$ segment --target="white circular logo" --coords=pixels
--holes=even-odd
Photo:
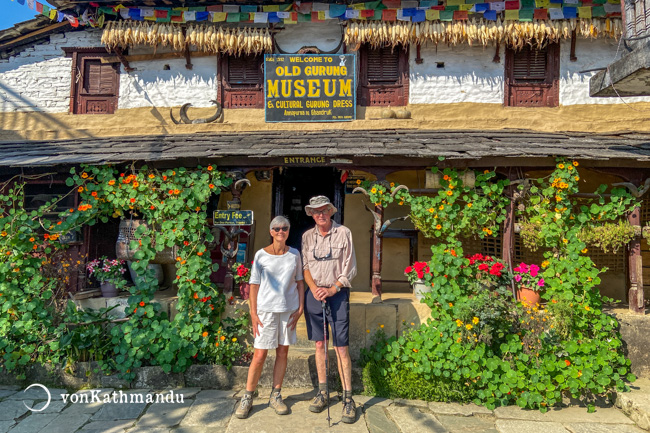
[[[23,403],[28,410],[35,412],[40,412],[46,409],[49,405],[51,401],[51,395],[47,387],[41,384],[36,383],[27,387],[24,392],[28,390],[33,387],[39,387],[43,389],[46,393],[48,397],[46,403],[43,408],[39,409],[36,409],[28,407],[24,401]]]

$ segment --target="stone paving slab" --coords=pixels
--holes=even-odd
[[[0,399],[2,399],[10,396],[19,391],[16,390],[4,389],[0,389]]]
[[[391,405],[386,409],[389,415],[402,432],[425,432],[446,433],[448,432],[432,414],[426,413],[415,407],[403,406],[395,406]]]
[[[59,413],[68,405],[64,401],[60,400],[56,401],[52,400],[45,408],[47,401],[40,402],[34,404],[32,408],[39,411],[36,413],[42,414]]]
[[[183,403],[173,402],[175,403],[163,403],[150,405],[146,412],[137,423],[138,427],[145,428],[168,427],[172,427],[178,425],[183,419],[194,402],[191,400],[184,400]]]
[[[394,404],[400,406],[408,406],[417,407],[421,409],[427,409],[429,404],[428,402],[421,400],[415,400],[399,399],[399,398],[394,400]]]
[[[30,410],[26,407],[32,407],[34,402],[31,400],[19,401],[21,400],[5,400],[0,403],[0,421],[11,421],[22,416]]]
[[[96,402],[92,403],[83,403],[71,404],[61,412],[63,415],[70,416],[78,414],[89,414],[91,415],[99,411],[104,405],[103,403]]]
[[[19,422],[11,431],[11,433],[30,433],[39,432],[56,418],[60,415],[54,413],[52,414],[33,414],[28,416],[24,419]]]
[[[371,407],[376,406],[386,407],[394,403],[393,400],[380,397],[360,395],[354,395],[353,398],[357,405],[363,405],[367,409]]]
[[[650,379],[639,379],[631,385],[632,392],[626,393],[617,393],[615,404],[622,412],[628,416],[641,428],[646,430],[650,430]]]
[[[573,433],[645,433],[644,431],[635,426],[629,425],[604,424],[584,423],[570,423],[564,425],[567,429]]]
[[[175,395],[183,395],[183,399],[190,399],[195,398],[198,393],[201,392],[201,388],[196,387],[189,388],[169,388],[161,390],[155,392],[166,394],[170,391],[173,391]]]
[[[365,418],[366,424],[370,433],[401,433],[395,424],[388,418],[384,407],[378,406],[372,406],[365,409]]]
[[[83,426],[81,430],[78,430],[79,433],[124,433],[126,429],[128,429],[134,426],[137,420],[133,419],[133,420],[105,421],[95,421],[88,423]]]
[[[435,418],[451,433],[498,433],[495,427],[494,421],[476,417],[455,416],[449,415],[439,415]]]
[[[43,388],[35,386],[27,390],[19,391],[6,398],[12,400],[47,400],[48,398],[47,392]],[[54,388],[50,389],[48,388],[51,396],[51,400],[62,400],[62,394],[68,394],[68,391],[66,389],[62,389]]]
[[[469,417],[475,415],[481,415],[490,416],[494,415],[492,410],[490,410],[482,406],[477,405],[473,403],[466,404],[445,402],[428,402],[428,408],[435,414],[460,416]]]
[[[125,392],[121,395],[126,395],[128,399],[128,403],[119,402],[122,396],[117,397],[119,403],[103,403],[99,411],[92,416],[92,421],[111,420],[122,420],[137,419],[144,410],[147,405],[146,401],[141,403],[137,402],[131,403],[131,395],[136,394],[142,395],[143,401],[145,401],[148,391],[138,390]]]
[[[223,431],[227,426],[234,411],[235,403],[235,399],[196,399],[181,422],[179,427],[198,427],[209,428],[215,431]]]
[[[202,399],[225,399],[232,398],[236,395],[236,390],[204,390],[197,393],[195,397],[197,400]]]
[[[562,424],[555,422],[540,422],[516,420],[508,420],[498,419],[495,424],[496,428],[499,433],[569,433],[569,431],[562,426]]]
[[[614,408],[597,408],[594,413],[588,413],[587,408],[581,407],[557,408],[551,409],[546,413],[542,413],[537,410],[524,410],[517,406],[497,407],[494,412],[497,419],[513,419],[544,422],[551,421],[563,423],[594,423],[617,424],[634,424],[634,422]]]
[[[12,421],[0,421],[0,432],[5,433],[7,433],[12,426],[14,426],[15,422],[16,421],[10,420]]]
[[[37,433],[69,433],[74,432],[89,421],[91,414],[81,413],[71,415],[67,415],[61,412],[57,417]]]

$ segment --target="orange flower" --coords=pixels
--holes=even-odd
[[[84,171],[81,175],[81,177],[85,179],[86,178],[88,177],[88,174],[85,172]]]
[[[148,175],[149,179],[154,179],[155,177],[155,175],[154,174],[150,174]]]
[[[165,175],[163,175],[162,179],[163,177],[163,181],[166,181],[167,180],[167,176]]]
[[[202,256],[203,254],[203,252],[198,252],[197,254],[198,256]]]
[[[470,208],[474,205],[472,203],[468,203],[467,206],[469,208]]]
[[[205,330],[202,334],[203,337],[207,337],[208,336],[208,332],[206,331]]]
[[[146,306],[144,305],[146,304],[142,301],[138,304],[142,307]]]
[[[209,184],[209,188],[212,189],[216,186],[213,184]]]
[[[577,161],[573,161],[573,166],[577,167],[579,164]]]
[[[49,239],[50,237],[50,235],[46,233],[45,235],[44,233],[44,239]]]
[[[180,190],[176,189],[174,190],[174,194],[178,195],[179,193],[180,195]]]
[[[449,190],[445,192],[447,193],[446,194],[449,196],[450,196],[454,193],[450,190]]]
[[[33,238],[32,236],[29,240],[30,242],[34,242],[35,240],[34,236]]]
[[[213,169],[213,168],[211,165],[207,167],[208,172],[209,171],[212,171]]]
[[[171,195],[175,194],[174,193],[174,190],[171,190],[171,189],[167,192]]]
[[[222,335],[220,338],[221,341],[224,341],[225,340],[225,336]]]
[[[7,232],[6,231],[2,231],[1,233],[0,231],[0,236],[5,237],[7,236]]]
[[[134,183],[133,181],[133,187],[136,188],[139,186],[139,182],[135,181]]]
[[[443,227],[439,224],[437,226],[436,224],[436,229],[439,230]]]
[[[217,348],[219,346],[219,342],[216,342],[215,345]]]
[[[446,182],[447,181],[450,179],[448,175],[444,175],[443,178]]]
[[[98,192],[94,191],[90,194],[94,197],[97,197],[97,193]]]
[[[79,186],[81,187],[78,187],[77,191],[80,193],[84,191],[84,187],[83,186]]]
[[[154,204],[153,206],[152,204],[150,207],[151,210],[154,210],[155,208]]]
[[[131,203],[135,203],[136,201],[136,199],[135,198],[131,198],[130,201]]]
[[[571,364],[572,363],[568,360],[565,360],[565,362],[566,366],[570,366]]]
[[[135,308],[133,312],[136,313],[137,313],[137,308]]]
[[[199,297],[197,293],[194,293],[193,297],[194,299],[198,299]]]
[[[37,245],[33,245],[33,249],[35,250],[39,247]]]

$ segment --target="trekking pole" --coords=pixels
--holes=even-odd
[[[327,414],[328,428],[331,428],[331,423],[329,401],[330,399],[328,383],[329,373],[329,369],[328,342],[327,333],[326,310],[326,301],[321,301],[322,308],[323,322],[324,343],[325,349],[325,355],[326,377],[326,388],[327,402],[326,400],[327,408]]]

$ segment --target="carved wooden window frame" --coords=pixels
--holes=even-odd
[[[393,48],[388,47],[372,48],[367,44],[360,47],[358,51],[359,63],[359,71],[358,104],[362,106],[404,106],[408,104],[409,96],[409,48],[399,45]],[[393,53],[397,58],[397,77],[392,82],[372,82],[369,76],[369,64],[372,60],[372,57],[377,58],[377,56],[370,56],[370,51],[378,51],[383,50],[379,56],[388,53]]]
[[[541,50],[526,46],[522,49],[517,51],[511,48],[506,48],[504,105],[514,107],[559,107],[560,47],[558,43],[548,45]],[[537,72],[531,72],[531,76],[538,75],[534,79],[517,78],[517,75],[521,75],[521,70],[526,67],[530,70],[537,68]],[[543,74],[539,70],[540,64],[532,64],[540,59],[539,55],[540,51],[544,52],[545,64]]]
[[[224,108],[237,109],[253,109],[264,108],[264,57],[262,53],[257,55],[249,55],[259,62],[258,69],[258,82],[254,85],[249,83],[243,84],[232,83],[228,80],[230,60],[237,56],[221,55],[218,56],[218,68],[217,77],[218,85],[217,100]],[[248,103],[237,103],[238,99],[244,101],[248,98]]]
[[[63,47],[66,57],[72,58],[71,81],[70,106],[69,111],[73,114],[114,114],[118,107],[120,67],[118,62],[107,63],[107,68],[113,71],[111,79],[112,81],[112,88],[110,92],[100,93],[83,93],[85,61],[93,61],[100,60],[110,55],[104,47]],[[89,113],[84,108],[82,102],[85,97],[98,99],[107,103],[107,110],[102,112]]]

